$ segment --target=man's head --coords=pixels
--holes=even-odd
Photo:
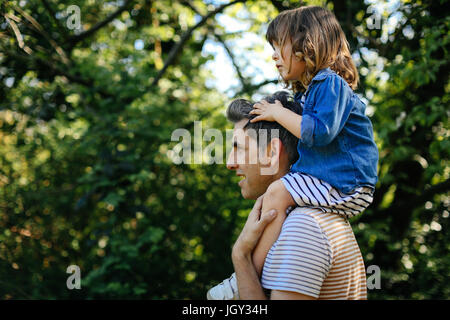
[[[287,130],[276,122],[261,121],[253,123],[248,122],[256,116],[250,114],[254,103],[244,99],[237,99],[232,101],[227,110],[227,118],[235,124],[233,135],[233,146],[227,161],[227,168],[231,170],[235,170],[237,175],[245,177],[239,183],[243,197],[247,199],[255,199],[264,193],[271,182],[280,178],[287,173],[290,167],[298,158],[297,145],[298,139]],[[301,115],[301,108],[299,104],[292,100],[287,92],[280,91],[263,99],[270,103],[274,103],[276,99],[286,108],[295,112]]]

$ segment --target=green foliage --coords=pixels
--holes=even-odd
[[[213,57],[202,53],[206,40],[216,41],[215,32],[225,41],[240,38],[241,32],[230,33],[212,18],[194,31],[158,82],[154,82],[169,54],[184,33],[212,8],[201,1],[124,1],[123,9],[105,1],[9,1],[0,5],[0,259],[0,297],[7,299],[94,299],[203,299],[208,287],[231,274],[230,249],[253,203],[241,198],[234,175],[221,164],[174,165],[169,153],[177,142],[171,142],[171,133],[179,127],[194,133],[194,121],[202,121],[204,132],[207,128],[230,129],[223,113],[229,98],[206,84],[212,75],[204,66]],[[329,1],[326,5],[334,10],[344,29],[354,52],[360,56],[361,84],[357,92],[369,98],[369,106],[380,151],[379,180],[373,205],[352,223],[367,266],[373,264],[379,265],[382,273],[382,289],[369,291],[369,298],[388,299],[450,298],[450,288],[445,278],[450,269],[448,225],[449,167],[449,20],[438,1],[402,2],[386,16],[400,16],[394,29],[370,30],[367,25],[367,4],[350,1]],[[249,1],[227,7],[221,14],[249,23],[249,30],[262,36],[268,19],[284,8],[296,6],[297,1]],[[84,32],[66,28],[66,8],[73,3],[80,7]],[[73,264],[81,266],[82,290],[66,289],[67,267]],[[239,96],[252,96],[260,88],[243,72]],[[114,17],[93,33],[85,32],[110,16]],[[20,49],[18,38],[11,25],[16,25],[25,44]],[[145,47],[138,51],[135,40],[142,40]],[[251,62],[243,60],[236,64],[242,67]]]

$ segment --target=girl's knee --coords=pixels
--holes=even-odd
[[[271,199],[272,202],[284,202],[290,198],[290,194],[289,193],[285,187],[283,182],[280,180],[276,180],[270,184],[264,196],[265,200],[267,196],[267,198]]]

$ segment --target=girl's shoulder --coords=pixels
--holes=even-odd
[[[321,94],[337,93],[349,95],[351,96],[354,92],[345,80],[345,79],[329,68],[327,68],[319,71],[313,78],[310,83],[308,87],[308,93]]]
[[[326,68],[319,70],[312,79],[310,83],[315,82],[322,81],[327,78],[334,75],[338,75],[330,68]]]
[[[335,84],[337,85],[341,85],[345,84],[346,85],[350,88],[345,80],[333,70],[329,68],[326,68],[321,70],[313,77],[311,81],[310,86],[317,84],[322,83],[326,85],[331,85]]]
[[[331,69],[327,68],[318,72],[309,85],[306,94],[301,98],[305,105],[311,107],[316,104],[322,104],[327,105],[337,103],[337,102],[342,103],[345,101],[349,102],[351,97],[355,96],[355,93],[344,79]]]

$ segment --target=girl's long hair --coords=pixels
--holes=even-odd
[[[271,46],[275,41],[282,49],[287,41],[291,41],[292,47],[292,51],[291,60],[295,55],[300,59],[305,61],[305,71],[302,75],[299,81],[285,82],[286,87],[292,86],[292,88],[295,92],[302,91],[307,88],[314,76],[322,69],[329,67],[333,70],[345,80],[353,90],[357,87],[359,78],[358,73],[350,53],[348,42],[342,29],[333,13],[324,8],[316,6],[305,6],[299,8],[283,11],[269,24],[266,37]]]

